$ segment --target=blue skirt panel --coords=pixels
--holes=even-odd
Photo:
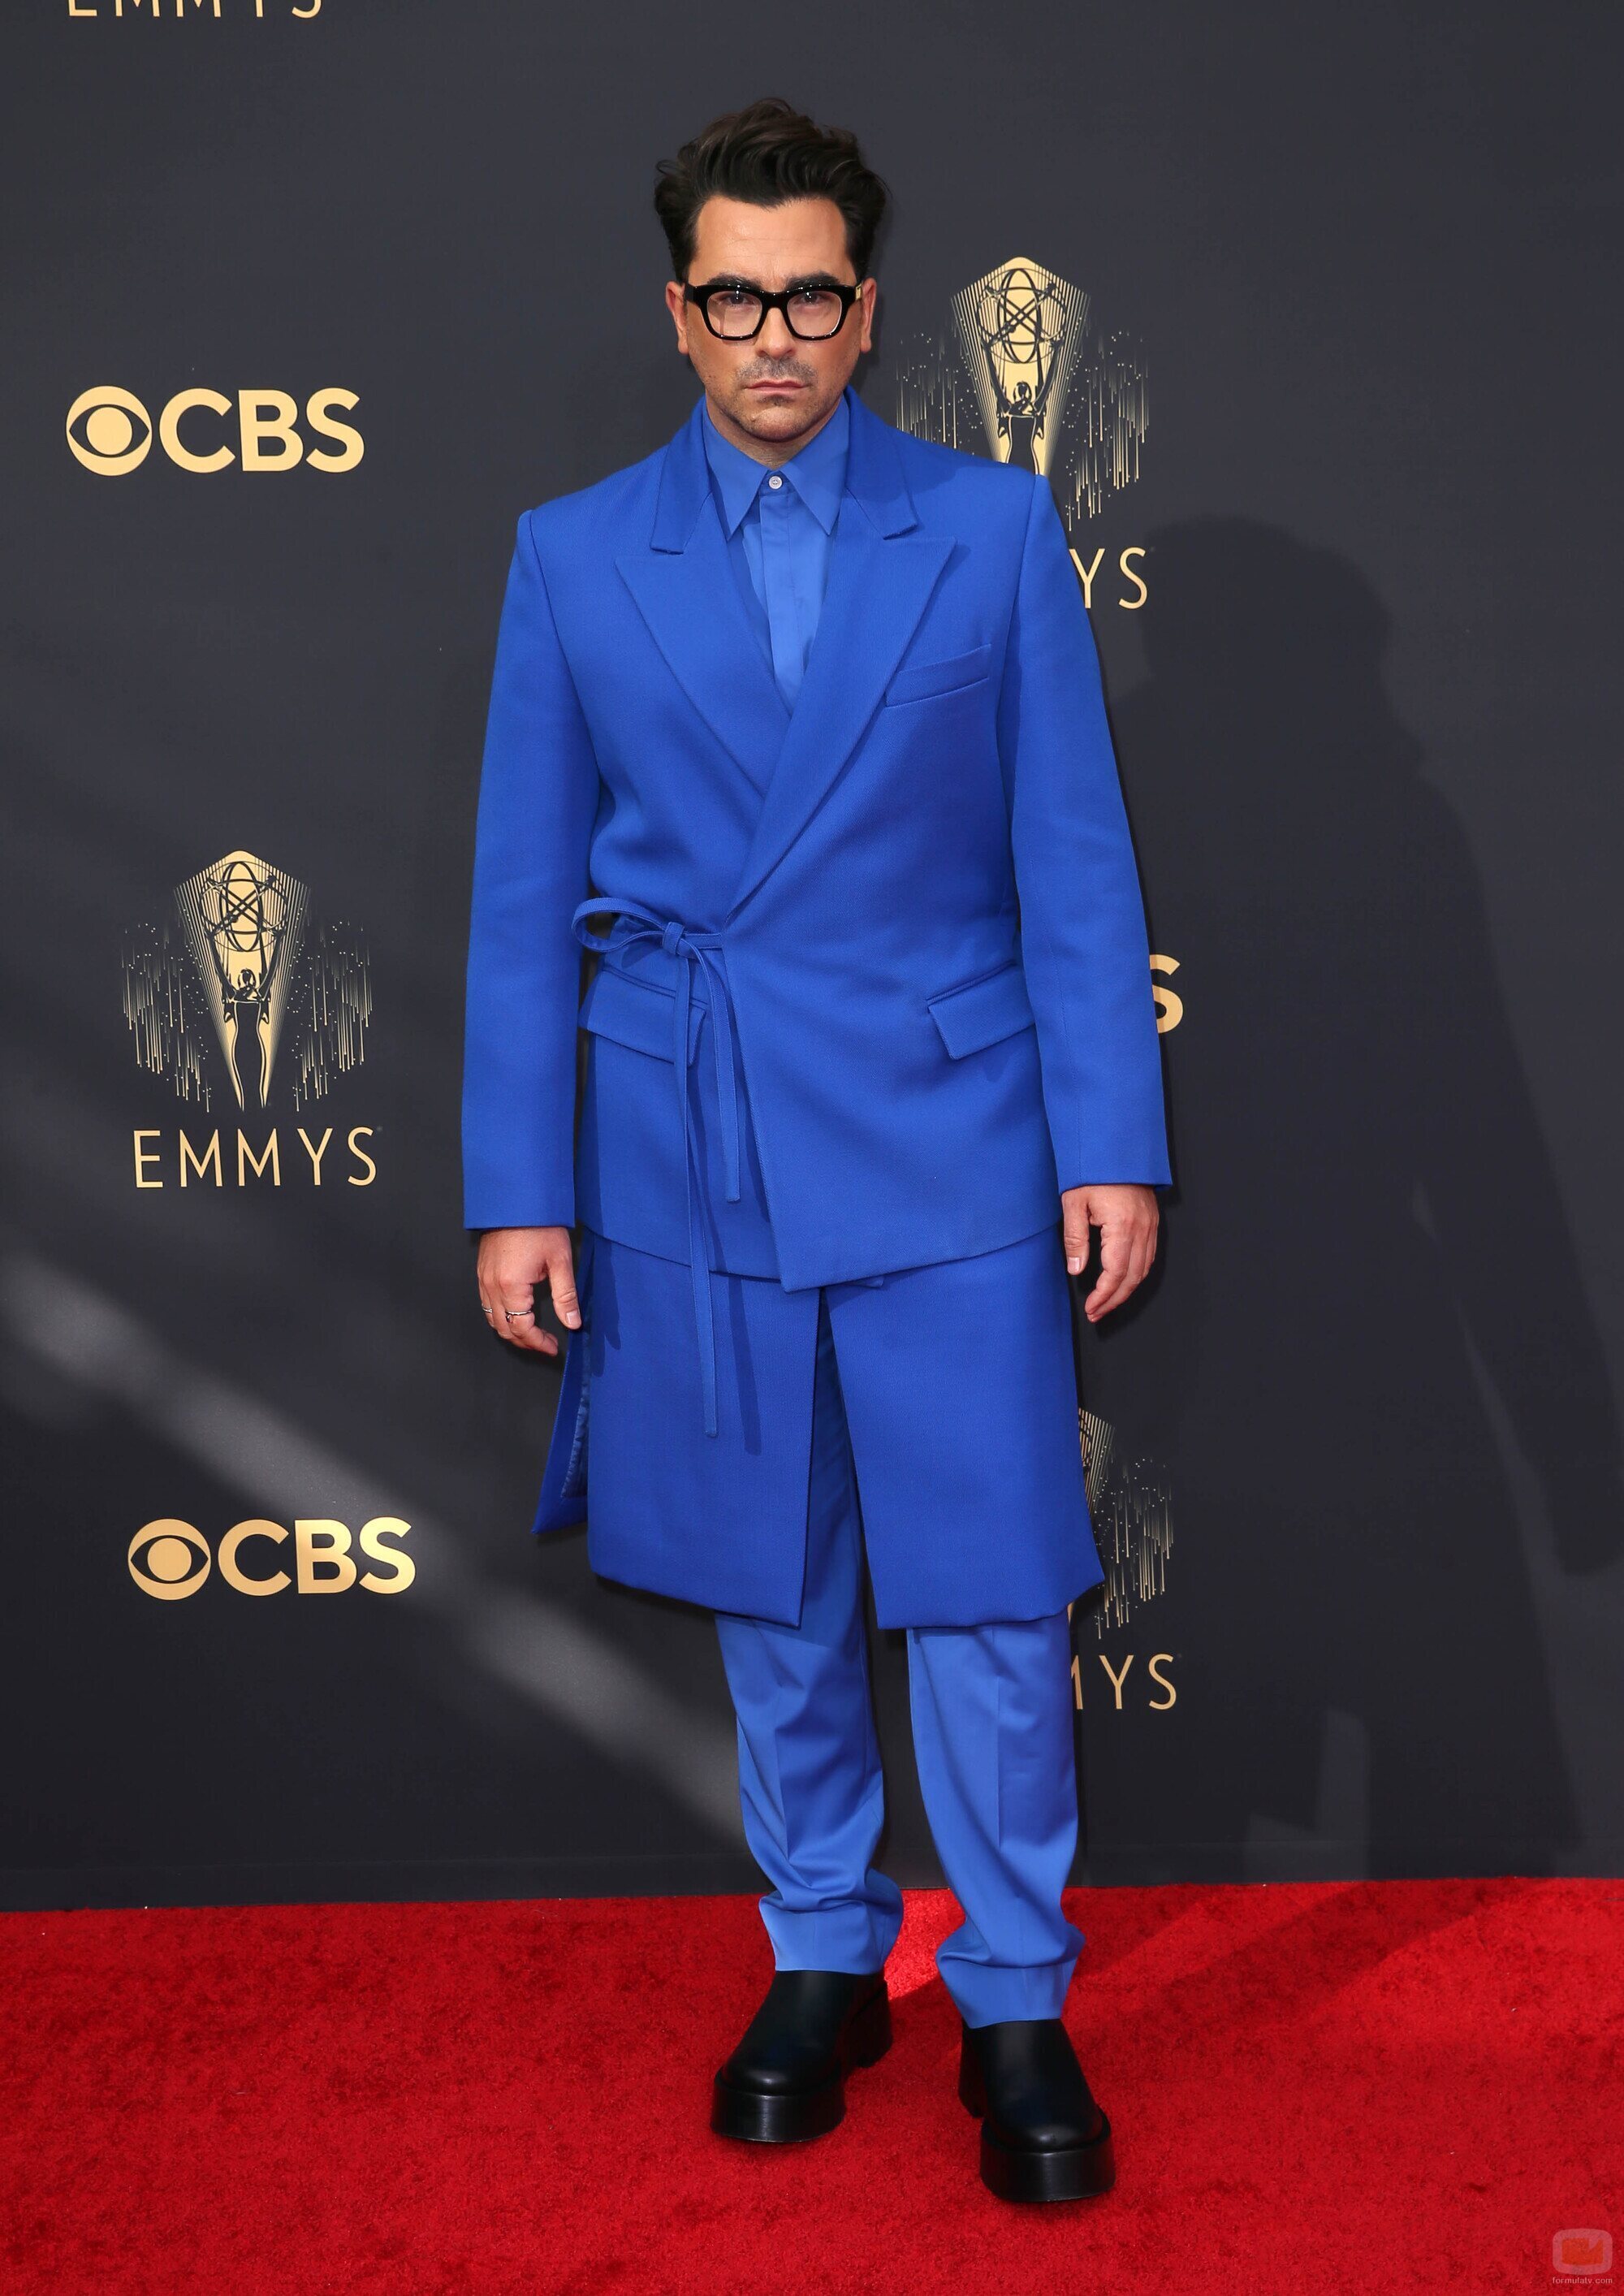
[[[1050,1616],[1103,1578],[1087,1503],[1064,1252],[1057,1218],[1037,1234],[986,1253],[824,1287],[852,1448],[868,1564],[881,1627],[964,1626]],[[536,1529],[543,1532],[586,1517],[589,1562],[606,1578],[722,1611],[799,1626],[805,1563],[819,1289],[786,1290],[778,1280],[709,1271],[717,1354],[718,1433],[706,1434],[689,1266],[586,1231],[577,1274],[585,1321],[571,1336]]]

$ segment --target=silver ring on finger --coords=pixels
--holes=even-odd
[[[517,1320],[528,1316],[533,1316],[535,1311],[529,1308],[516,1311],[509,1310],[503,1311],[507,1320]]]

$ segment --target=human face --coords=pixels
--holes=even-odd
[[[705,390],[709,414],[720,433],[751,458],[767,464],[784,463],[823,427],[833,412],[862,353],[871,349],[876,283],[869,277],[834,336],[809,342],[793,335],[781,309],[768,310],[756,338],[732,342],[711,335],[697,306],[685,301],[682,283],[669,282],[665,291],[681,353],[687,357]],[[743,280],[770,291],[827,281],[857,284],[847,249],[844,220],[834,201],[800,197],[770,209],[715,194],[698,209],[689,279],[696,286],[718,280]]]

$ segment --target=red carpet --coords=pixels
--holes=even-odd
[[[4,2289],[61,2296],[349,2296],[779,2291],[787,2296],[972,2289],[1047,2296],[1272,2296],[1272,2292],[1548,2289],[1557,2231],[1595,2226],[1620,2237],[1612,2285],[1624,2281],[1624,1883],[1510,1880],[1073,1891],[1068,1907],[1087,1937],[1068,2019],[1088,2075],[1117,2128],[1118,2186],[1101,2200],[1026,2211],[996,2201],[976,2178],[975,2125],[956,2100],[956,2020],[928,1956],[957,1915],[946,1893],[914,1892],[891,1971],[897,2038],[887,2058],[850,2082],[846,2122],[813,2145],[736,2147],[708,2131],[709,2076],[759,1999],[772,1964],[753,1897],[4,1915]]]

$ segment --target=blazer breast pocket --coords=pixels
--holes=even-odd
[[[578,1027],[668,1062],[675,1062],[676,1001],[674,994],[652,986],[645,986],[602,964],[582,999],[578,1016]],[[688,1021],[687,1062],[693,1063],[706,1007],[691,1002]]]
[[[992,649],[986,642],[967,652],[941,660],[910,664],[900,670],[887,687],[885,699],[888,706],[921,701],[984,682],[990,669]]]

